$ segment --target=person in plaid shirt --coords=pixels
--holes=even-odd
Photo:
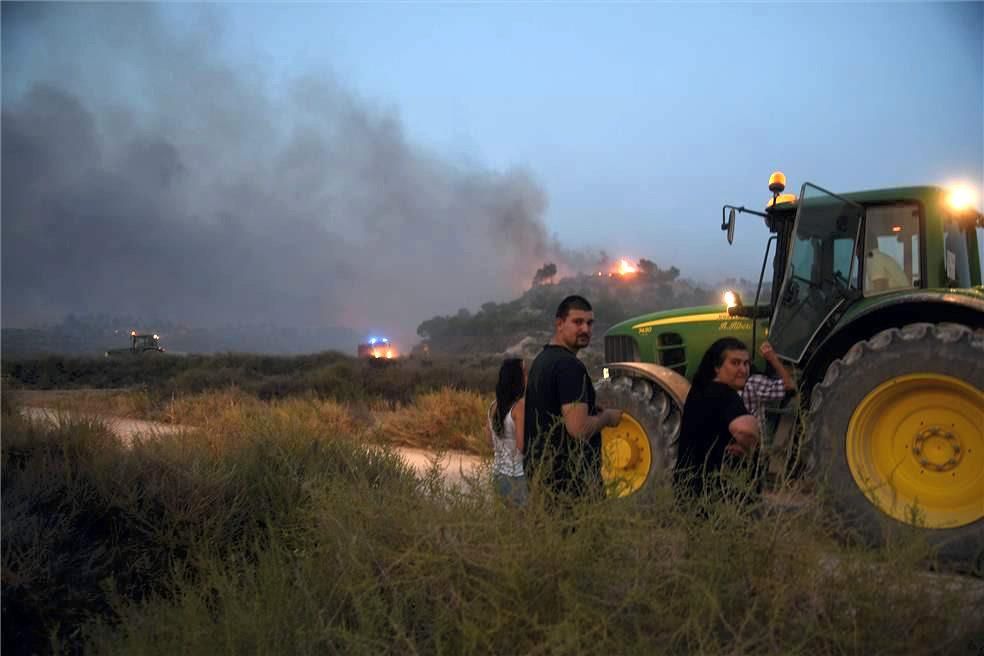
[[[760,346],[760,352],[766,361],[775,371],[779,377],[772,377],[761,374],[754,374],[749,376],[740,394],[747,410],[759,420],[761,434],[764,439],[766,434],[765,411],[765,404],[770,401],[776,401],[784,399],[786,394],[796,392],[795,380],[779,359],[770,343],[766,341]]]

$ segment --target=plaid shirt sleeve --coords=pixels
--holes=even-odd
[[[757,374],[749,377],[742,391],[742,399],[750,414],[758,414],[758,409],[763,402],[783,399],[786,391],[785,386],[781,378],[771,378],[767,376]]]

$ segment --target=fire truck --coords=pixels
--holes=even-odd
[[[359,358],[391,360],[398,357],[397,349],[393,343],[386,337],[372,337],[366,342],[358,345],[357,355]]]

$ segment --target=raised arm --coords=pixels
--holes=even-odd
[[[766,341],[760,346],[760,351],[764,358],[775,370],[782,380],[786,390],[791,392],[796,390],[796,384],[792,375],[781,362],[770,343]]]

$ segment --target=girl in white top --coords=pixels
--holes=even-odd
[[[518,358],[510,358],[505,360],[500,368],[496,391],[496,401],[490,406],[488,416],[488,425],[494,453],[493,474],[496,492],[508,503],[520,506],[525,504],[528,493],[527,484],[523,468],[523,452],[525,399],[524,401],[526,373],[523,361]]]

